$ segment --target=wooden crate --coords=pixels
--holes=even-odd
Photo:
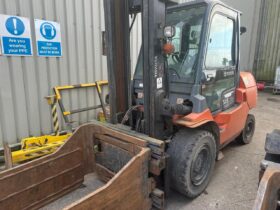
[[[74,201],[69,205],[65,206],[65,209],[142,209],[150,209],[152,204],[150,195],[154,188],[152,183],[152,179],[148,177],[149,171],[149,162],[151,158],[151,150],[147,146],[148,144],[146,140],[128,134],[128,133],[113,129],[96,122],[82,126],[77,130],[57,152],[16,167],[0,173],[0,201],[2,209],[37,209],[59,198],[63,201],[63,196],[68,193],[75,190],[83,184],[85,175],[96,172],[98,179],[105,184],[81,199]]]

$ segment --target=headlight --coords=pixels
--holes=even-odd
[[[164,36],[167,38],[171,38],[175,36],[176,30],[174,26],[166,26],[164,29]]]

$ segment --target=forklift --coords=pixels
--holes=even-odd
[[[45,208],[63,209],[149,209],[153,207],[164,210],[164,200],[171,188],[190,198],[195,198],[204,192],[210,180],[220,150],[235,139],[244,145],[251,142],[255,128],[255,117],[249,113],[257,104],[257,86],[252,73],[240,71],[240,35],[247,30],[239,26],[241,13],[218,1],[202,0],[190,0],[186,3],[182,4],[166,0],[104,0],[106,35],[104,39],[106,47],[109,87],[110,123],[102,123],[94,121],[79,127],[67,141],[54,153],[26,163],[0,173],[0,201],[2,209],[37,209],[46,205],[52,205]],[[130,36],[133,24],[140,12],[142,20],[142,46],[135,71],[131,71]],[[74,192],[84,183],[83,187],[88,187],[84,176],[94,174],[89,186],[93,186],[85,196]]]
[[[165,142],[167,150],[171,187],[177,191],[191,198],[195,198],[203,192],[209,183],[219,151],[225,146],[236,139],[243,144],[251,143],[255,127],[255,117],[248,112],[256,106],[257,96],[257,89],[255,80],[251,73],[240,71],[240,35],[246,32],[246,28],[240,26],[240,12],[218,1],[200,0],[192,0],[180,5],[172,1],[156,0],[133,0],[119,4],[115,1],[105,0],[108,64],[110,91],[111,123],[124,123],[124,117],[127,125],[136,131]],[[129,26],[129,14],[134,19],[142,11],[142,46],[134,75],[131,82],[130,52],[129,37],[134,21]],[[129,12],[125,9],[129,6]]]

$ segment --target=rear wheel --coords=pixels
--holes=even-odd
[[[237,139],[238,142],[242,144],[249,144],[252,140],[255,130],[255,119],[254,115],[249,114],[246,121],[245,126],[242,132],[238,138]]]
[[[170,171],[172,187],[177,191],[191,198],[197,197],[199,195],[205,190],[209,182],[212,173],[214,168],[216,155],[216,149],[215,138],[209,131],[199,130],[183,129],[178,132],[174,137],[171,142],[167,151],[170,156]]]

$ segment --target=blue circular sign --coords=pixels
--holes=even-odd
[[[8,18],[5,25],[6,25],[6,28],[9,33],[16,36],[19,36],[23,34],[25,30],[25,27],[23,21],[17,17],[11,17],[9,18]]]
[[[42,24],[40,28],[40,32],[43,37],[48,40],[51,40],[55,38],[56,36],[56,31],[55,27],[50,23],[46,22]]]

